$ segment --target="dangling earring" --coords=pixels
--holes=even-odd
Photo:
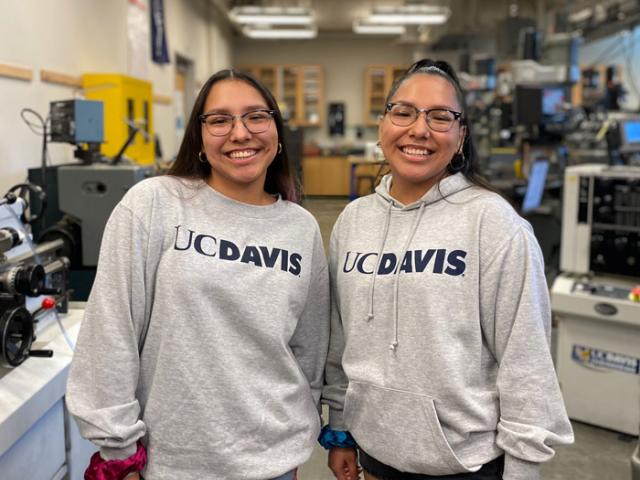
[[[459,152],[454,155],[449,164],[449,167],[452,172],[458,172],[464,169],[466,165],[466,159],[462,150],[459,151]],[[454,163],[457,159],[458,163]]]
[[[208,161],[206,157],[206,154],[205,156],[203,151],[199,152],[198,157],[199,161],[204,164],[208,163]]]
[[[280,154],[282,153],[282,149],[283,149],[282,143],[278,142],[278,149],[277,153]]]
[[[381,141],[377,141],[375,145],[374,156],[374,161],[384,163],[386,163],[386,159],[384,155],[384,153],[381,146]]]

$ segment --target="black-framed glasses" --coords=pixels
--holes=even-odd
[[[420,114],[424,113],[427,125],[433,130],[439,132],[448,132],[452,127],[455,122],[461,118],[462,113],[447,109],[438,108],[430,109],[419,109],[412,105],[400,103],[388,103],[386,106],[386,111],[392,123],[397,126],[406,127],[411,125],[416,122]]]
[[[275,110],[261,109],[247,112],[241,115],[233,115],[221,113],[208,113],[200,115],[199,119],[205,126],[209,134],[216,136],[223,136],[229,134],[232,130],[234,122],[236,118],[240,119],[243,124],[248,131],[253,134],[263,133],[268,129],[275,115]]]

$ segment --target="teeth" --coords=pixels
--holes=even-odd
[[[409,147],[405,147],[401,150],[406,153],[410,155],[429,155],[430,153],[428,150]]]
[[[245,158],[254,155],[256,151],[254,150],[244,150],[242,151],[234,151],[229,153],[230,158]]]

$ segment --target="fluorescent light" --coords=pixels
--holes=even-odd
[[[315,38],[317,35],[317,30],[315,27],[302,29],[280,29],[256,28],[244,27],[242,30],[245,36],[255,39],[306,39]]]
[[[403,25],[381,24],[375,24],[356,20],[353,23],[353,32],[360,34],[393,34],[400,35],[404,34],[406,30]]]
[[[443,7],[427,5],[406,5],[402,6],[391,7],[383,6],[375,7],[367,19],[369,23],[388,24],[420,25],[429,24],[441,24],[447,21],[451,13],[449,7]]]
[[[585,8],[573,13],[568,16],[568,20],[572,23],[578,23],[583,22],[587,20],[592,17],[593,11],[589,8]]]
[[[270,7],[247,6],[243,7],[235,7],[229,13],[229,17],[238,24],[269,25],[308,25],[314,22],[312,12],[308,9],[300,7]]]

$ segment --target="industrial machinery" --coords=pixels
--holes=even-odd
[[[563,273],[555,280],[552,289],[552,307],[558,323],[557,369],[569,416],[574,419],[633,435],[638,435],[640,420],[640,285],[640,168],[629,166],[611,166],[599,164],[586,164],[568,167],[565,176],[560,269]]]
[[[86,300],[93,284],[103,230],[111,212],[129,188],[136,183],[153,174],[153,167],[140,165],[127,161],[123,155],[129,145],[133,145],[138,133],[146,135],[141,126],[131,122],[123,145],[116,149],[114,157],[105,157],[99,152],[104,138],[104,115],[102,102],[91,100],[69,100],[50,103],[51,141],[76,144],[75,156],[80,159],[81,163],[29,169],[30,182],[41,183],[47,194],[47,205],[40,222],[33,222],[33,235],[40,242],[61,241],[63,254],[70,260],[69,281],[74,300]]]
[[[11,192],[0,200],[0,363],[4,367],[15,367],[21,364],[30,356],[50,357],[53,353],[48,350],[33,350],[32,345],[36,335],[38,323],[44,323],[45,318],[55,311],[67,311],[67,278],[66,274],[69,264],[68,258],[60,255],[62,244],[61,240],[37,244],[33,243],[27,227],[21,220],[26,203],[23,198],[17,196]]]

